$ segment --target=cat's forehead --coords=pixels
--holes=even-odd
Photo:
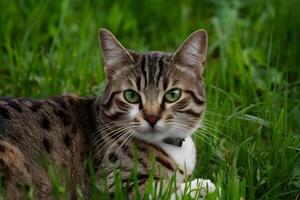
[[[147,52],[149,53],[140,54],[139,58],[136,63],[134,68],[135,74],[135,79],[136,77],[138,83],[137,84],[143,85],[145,90],[146,89],[150,88],[152,89],[156,88],[160,88],[161,82],[165,80],[166,82],[169,78],[169,75],[172,68],[171,63],[171,54],[164,53],[160,52]]]
[[[171,54],[160,52],[147,52],[149,53],[140,54],[139,58],[136,64],[136,69],[140,70],[141,71],[145,70],[146,72],[153,76],[154,75],[160,71],[158,70],[162,70],[159,72],[162,73],[166,72],[166,70],[170,68],[172,57],[171,59]]]
[[[172,53],[163,52],[159,51],[151,51],[147,52],[138,54],[141,56],[146,56],[150,59],[148,60],[156,60],[161,58],[170,59],[171,59],[172,55]]]
[[[146,96],[157,96],[161,93],[173,87],[178,87],[185,88],[185,85],[189,87],[195,83],[195,77],[187,73],[178,66],[176,67],[172,60],[173,53],[168,53],[156,51],[138,54],[138,57],[134,57],[136,61],[134,65],[124,66],[120,73],[115,78],[113,82],[117,89],[123,90],[130,89],[134,89],[140,92],[145,93]]]
[[[172,54],[170,53],[161,52],[157,51],[150,51],[152,52],[143,53],[139,55],[139,58],[137,64],[139,67],[158,68],[168,67],[170,65],[172,58]],[[153,72],[152,70],[151,72]]]

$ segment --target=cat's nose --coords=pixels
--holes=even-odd
[[[148,115],[144,117],[147,122],[148,122],[150,126],[154,127],[157,122],[160,118],[159,116],[152,115]]]

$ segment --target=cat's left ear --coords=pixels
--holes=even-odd
[[[111,79],[118,70],[119,69],[125,65],[128,65],[134,62],[134,58],[132,56],[122,45],[115,37],[111,32],[105,29],[100,29],[99,34],[99,40],[100,46],[103,52],[104,59],[105,65],[105,72],[108,79]]]
[[[207,50],[208,37],[206,31],[202,29],[201,29],[192,33],[183,43],[178,49],[175,53],[173,57],[173,61],[177,64],[178,64],[184,67],[193,68],[200,72],[202,74],[204,70],[205,58]]]

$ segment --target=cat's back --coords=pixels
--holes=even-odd
[[[75,95],[62,95],[43,99],[35,99],[13,98],[10,97],[0,98],[0,174],[3,178],[3,183],[7,190],[19,190],[22,185],[34,185],[45,191],[38,191],[40,197],[51,192],[51,184],[47,174],[47,170],[43,162],[44,158],[52,164],[66,168],[72,174],[79,177],[75,180],[73,180],[74,184],[78,184],[84,173],[83,161],[88,150],[88,133],[84,131],[93,128],[89,119],[92,112],[92,104],[93,100],[88,100]],[[14,198],[18,198],[16,192]]]
[[[79,97],[72,95],[66,95],[64,96],[57,96],[46,99],[29,99],[8,97],[0,98],[0,140],[4,140],[19,145],[27,145],[26,149],[33,149],[38,151],[43,150],[49,153],[54,146],[49,143],[54,143],[57,145],[64,142],[67,147],[71,141],[67,141],[70,136],[64,135],[71,133],[74,126],[70,125],[75,125],[77,116],[75,112],[76,104],[80,104]],[[57,141],[50,141],[55,139]]]

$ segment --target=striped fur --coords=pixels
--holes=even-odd
[[[151,167],[150,155],[156,155],[156,160],[155,169],[162,168],[164,172],[162,176],[156,171],[155,177],[165,179],[167,182],[177,169],[177,178],[178,184],[181,183],[186,175],[191,175],[194,164],[188,172],[168,153],[163,148],[162,141],[166,138],[189,138],[197,128],[203,116],[205,105],[205,92],[202,74],[204,65],[204,60],[207,40],[205,32],[201,31],[196,32],[190,36],[180,48],[174,53],[155,52],[139,53],[126,50],[115,38],[111,33],[103,29],[100,33],[100,40],[104,56],[106,73],[108,77],[108,84],[103,97],[98,99],[101,108],[99,111],[97,120],[100,127],[101,136],[95,140],[95,154],[101,155],[101,161],[98,167],[99,175],[103,169],[110,169],[116,166],[122,170],[123,174],[124,180],[128,179],[135,159],[132,153],[132,148],[137,145],[138,174],[148,175]],[[182,92],[180,99],[173,103],[167,103],[164,96],[167,91],[174,88],[179,88]],[[140,95],[141,101],[133,104],[126,101],[123,95],[125,91],[130,89],[135,91]],[[152,129],[147,120],[147,116],[155,116],[158,120]],[[113,175],[109,174],[109,185],[112,192],[114,182]],[[111,124],[114,128],[110,129],[104,128],[106,124]],[[109,159],[112,154],[116,155],[117,159]],[[147,182],[140,180],[141,187]],[[102,138],[100,143],[97,139]],[[191,161],[195,164],[195,159]]]
[[[128,185],[130,198],[134,199],[134,184],[131,177],[131,173],[137,160],[137,175],[140,192],[143,194],[151,168],[154,167],[154,178],[157,182],[163,178],[163,183],[167,183],[176,170],[178,191],[182,190],[185,176],[189,176],[193,171],[196,160],[196,155],[194,143],[190,137],[197,128],[202,119],[205,106],[205,93],[202,75],[207,40],[205,32],[200,30],[193,33],[175,53],[149,52],[141,54],[125,49],[109,31],[102,30],[100,34],[105,64],[105,70],[108,81],[103,96],[95,98],[85,98],[74,95],[64,95],[39,100],[16,98],[0,98],[0,175],[4,189],[7,193],[9,199],[24,199],[23,189],[31,185],[34,189],[34,196],[38,199],[53,199],[51,179],[48,175],[41,158],[67,172],[68,182],[63,177],[61,183],[67,186],[71,199],[76,199],[76,191],[77,185],[81,188],[85,198],[89,199],[91,192],[87,166],[88,155],[92,152],[95,170],[100,186],[105,189],[103,176],[108,177],[108,188],[110,192],[114,193],[114,169],[121,170],[124,184]],[[181,89],[182,96],[174,103],[168,103],[165,99],[165,93],[174,88]],[[136,91],[140,96],[140,102],[134,103],[128,103],[124,97],[124,91],[129,89]],[[166,138],[185,138],[182,147],[175,147],[162,142]],[[155,165],[150,162],[153,155],[156,160]],[[195,179],[194,186],[199,181]]]

